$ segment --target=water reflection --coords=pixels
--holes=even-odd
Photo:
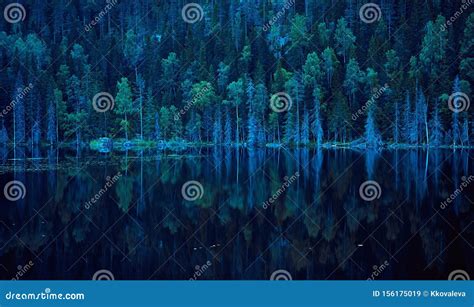
[[[190,279],[198,266],[210,260],[211,264],[200,279],[267,279],[275,269],[286,269],[296,279],[368,279],[376,267],[388,261],[379,279],[445,279],[453,269],[462,269],[472,273],[473,219],[472,201],[474,187],[470,186],[444,210],[439,205],[459,187],[463,176],[473,175],[472,151],[369,151],[305,149],[255,150],[238,150],[221,147],[197,149],[178,155],[157,150],[111,154],[65,152],[50,148],[17,149],[14,154],[0,148],[1,166],[1,187],[11,180],[23,181],[27,190],[25,198],[14,203],[2,198],[0,233],[0,276],[6,280],[15,276],[17,266],[33,261],[35,266],[25,274],[24,279],[89,279],[98,269],[108,269],[119,279]],[[364,202],[359,195],[359,185],[368,180],[376,180],[382,188],[382,196],[376,201]],[[193,202],[183,200],[181,186],[189,180],[199,181],[204,189],[203,197]],[[285,185],[294,173],[299,173],[298,180]],[[263,204],[275,195],[275,200],[265,210]],[[98,200],[86,210],[85,204],[93,198]],[[107,183],[118,174],[120,178],[108,187]]]

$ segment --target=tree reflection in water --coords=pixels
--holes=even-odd
[[[4,279],[13,279],[18,265],[33,261],[35,265],[23,279],[89,279],[97,270],[107,268],[118,279],[191,279],[198,265],[211,263],[199,279],[268,279],[273,271],[283,268],[292,274],[293,279],[367,279],[373,277],[374,267],[379,279],[445,279],[452,270],[459,268],[472,273],[473,219],[472,203],[474,186],[469,186],[444,210],[439,205],[461,185],[463,176],[474,175],[470,151],[405,151],[362,152],[342,149],[327,150],[320,149],[240,150],[215,147],[196,149],[179,155],[155,151],[121,154],[82,153],[79,157],[74,154],[52,150],[17,149],[15,160],[8,159],[7,152],[0,150],[2,187],[11,180],[23,181],[27,191],[25,198],[14,203],[2,198],[0,241],[0,276]],[[382,196],[371,203],[361,200],[359,186],[367,180],[374,180],[381,186]],[[196,179],[203,187],[203,196],[192,203],[183,199],[181,189],[184,183]],[[97,194],[111,176],[122,173],[119,180],[88,210],[83,205]],[[300,174],[297,180],[286,187],[266,210],[263,205],[296,171]],[[381,263],[384,269],[379,273]]]

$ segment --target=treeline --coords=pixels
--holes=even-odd
[[[280,1],[250,0],[202,1],[194,6],[197,19],[190,21],[184,11],[187,1],[103,1],[82,3],[62,0],[40,1],[20,1],[24,9],[24,20],[14,22],[0,19],[0,82],[3,93],[0,98],[0,143],[17,145],[34,144],[72,144],[80,146],[100,137],[200,143],[262,145],[270,143],[283,144],[322,144],[342,143],[373,147],[385,144],[444,146],[471,146],[470,136],[474,130],[473,116],[469,108],[474,60],[474,18],[470,1],[386,0],[376,1],[376,20],[366,21],[360,13],[366,1],[355,0],[335,1],[328,0]]]

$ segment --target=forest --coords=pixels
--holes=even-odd
[[[375,148],[386,146],[427,147],[471,147],[474,124],[470,106],[471,86],[474,76],[474,24],[473,1],[435,0],[256,0],[204,0],[194,3],[179,0],[157,1],[148,0],[118,1],[25,0],[13,3],[1,1],[4,18],[0,18],[0,146],[30,146],[35,145],[84,147],[101,138],[147,144],[174,144],[260,147],[265,146],[356,146]]]

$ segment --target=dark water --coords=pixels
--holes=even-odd
[[[473,212],[474,182],[457,195],[443,210],[440,205],[473,174],[473,151],[405,151],[363,152],[339,149],[335,150],[294,149],[239,151],[232,149],[204,148],[175,155],[154,151],[105,154],[84,152],[80,155],[52,150],[17,150],[15,161],[6,149],[0,150],[0,188],[13,180],[21,181],[27,190],[24,198],[12,203],[1,194],[0,253],[0,275],[2,279],[11,279],[21,270],[23,279],[91,279],[95,272],[102,269],[110,270],[117,279],[191,279],[199,271],[199,279],[269,279],[274,270],[285,269],[296,279],[444,279],[454,270],[461,269],[474,276],[473,254],[474,238]],[[359,188],[367,180],[375,180],[381,187],[380,198],[370,202],[361,198]],[[182,188],[186,181],[198,181],[203,187],[202,197],[193,202],[183,199]],[[88,202],[99,192],[96,204]],[[276,197],[273,203],[266,202],[274,193]],[[102,193],[108,181],[110,186]]]

